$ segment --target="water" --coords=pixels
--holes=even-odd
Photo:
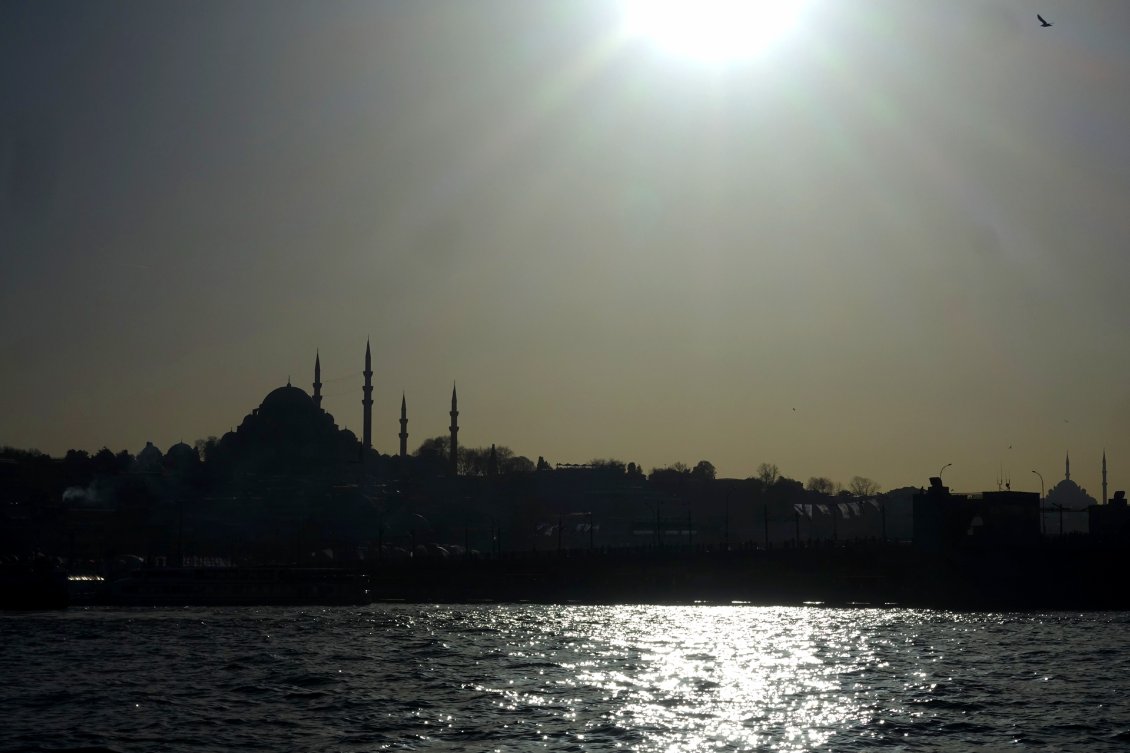
[[[84,609],[0,617],[0,749],[51,750],[98,747],[115,751],[317,750],[322,751],[428,750],[725,751],[894,750],[1124,750],[1130,742],[1130,652],[1125,651],[1130,613],[1008,614],[814,608],[538,606],[375,606],[360,608],[300,609]]]

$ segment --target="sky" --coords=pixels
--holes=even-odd
[[[61,455],[69,448],[136,451],[225,433],[287,379],[310,392],[315,354],[320,353],[326,410],[360,434],[364,343],[373,346],[375,448],[395,453],[401,395],[407,398],[411,447],[447,431],[451,385],[458,384],[461,444],[502,446],[556,463],[611,457],[650,468],[709,459],[722,477],[750,477],[766,461],[791,478],[868,476],[887,488],[924,484],[946,464],[945,482],[961,492],[995,489],[1002,478],[1030,492],[1059,481],[1069,451],[1073,478],[1098,497],[1104,448],[1113,491],[1130,485],[1130,97],[1130,4],[1105,0],[799,0],[785,30],[769,21],[789,2],[767,0],[757,23],[729,22],[730,40],[751,39],[734,57],[695,56],[672,40],[628,24],[624,2],[506,0],[381,2],[5,2],[0,14],[0,444]]]

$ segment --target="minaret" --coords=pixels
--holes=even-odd
[[[450,416],[451,417],[450,434],[450,471],[453,476],[457,475],[458,471],[458,442],[457,437],[459,429],[458,424],[457,396],[455,386],[453,382],[453,387]]]
[[[1069,453],[1070,452],[1066,453],[1065,468],[1065,480],[1070,480],[1070,464]]]
[[[1108,498],[1107,461],[1104,448],[1102,459],[1102,481],[1103,497],[1101,504],[1107,504]]]
[[[407,455],[407,443],[408,437],[407,426],[408,422],[406,412],[406,397],[402,392],[402,400],[400,422],[401,429],[399,434],[400,446],[400,458],[405,459]]]
[[[314,370],[313,395],[312,398],[316,408],[321,409],[321,403],[322,399],[321,390],[322,384],[320,378],[320,356],[316,350],[316,358]]]
[[[371,430],[372,406],[373,402],[371,397],[372,389],[371,378],[372,374],[371,365],[371,355],[369,342],[367,339],[365,358],[365,368],[363,373],[365,381],[363,389],[363,438],[362,442],[364,450],[371,449],[372,445]]]

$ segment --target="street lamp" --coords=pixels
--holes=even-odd
[[[1041,474],[1037,471],[1033,470],[1032,473],[1036,475],[1039,479],[1041,484],[1041,492],[1040,497],[1042,501],[1044,497],[1044,490],[1045,486],[1044,484],[1044,480]]]
[[[938,476],[940,479],[945,469],[953,465],[951,464],[953,463],[946,463],[939,471]]]

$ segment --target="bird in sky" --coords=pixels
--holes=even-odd
[[[1047,21],[1039,14],[1036,15],[1041,24],[1041,27],[1047,28],[1052,26],[1053,24]]]

